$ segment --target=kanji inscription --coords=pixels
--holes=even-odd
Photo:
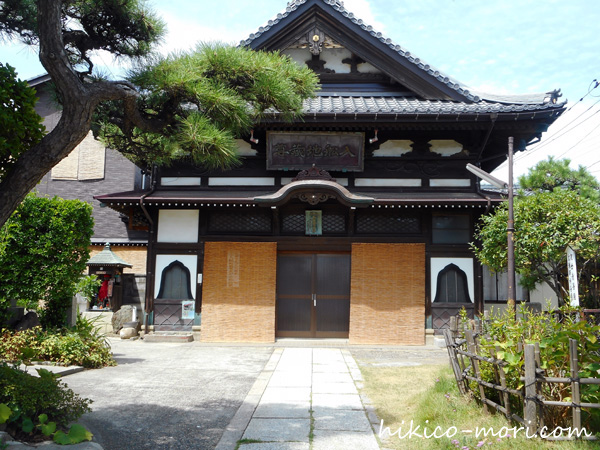
[[[336,133],[332,132],[310,133],[271,132],[267,133],[267,169],[292,170],[300,170],[312,167],[314,165],[324,170],[351,171],[362,171],[364,158],[364,133]]]

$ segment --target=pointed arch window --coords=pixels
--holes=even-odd
[[[174,261],[162,271],[160,290],[157,298],[162,299],[193,299],[190,284],[190,271],[184,264],[179,261]]]
[[[469,294],[467,276],[464,271],[454,264],[449,264],[438,273],[436,296],[434,302],[437,303],[472,303]]]

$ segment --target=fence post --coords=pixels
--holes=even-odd
[[[538,404],[538,429],[542,429],[544,426],[544,416],[543,412],[544,404],[540,401]],[[535,342],[535,354],[536,368],[541,368],[541,357],[540,346],[539,342]],[[540,390],[538,397],[538,399],[541,395],[542,390]]]
[[[450,320],[449,328],[452,334],[452,339],[456,339],[458,336],[458,327],[457,318],[456,316],[452,316],[451,315]]]
[[[526,344],[524,350],[525,382],[524,420],[527,428],[528,437],[537,434],[538,429],[537,412],[537,402],[536,404],[537,392],[536,365],[535,356],[535,346],[532,344]]]
[[[481,378],[479,368],[479,362],[475,357],[470,357],[471,363],[476,380],[478,385],[484,412],[489,413],[488,406],[486,402],[485,390],[482,384],[480,384]],[[476,346],[473,335],[473,331],[469,330],[465,332],[465,336],[467,341],[468,348],[468,352],[473,355],[477,354]]]
[[[443,332],[449,356],[451,366],[455,375],[456,380],[459,391],[462,395],[466,395],[466,390],[464,384],[461,371],[458,362],[456,354],[455,343],[452,337],[452,332],[448,329],[444,329]]]
[[[505,414],[508,420],[511,420],[511,410],[509,393],[507,391],[503,391],[502,394],[503,403],[506,410]],[[496,368],[496,373],[499,375],[502,388],[506,389],[507,387],[506,379],[506,375],[503,368],[500,364],[494,364],[494,368]],[[497,354],[500,350],[498,346],[495,346],[495,350],[493,351],[493,355],[494,359],[497,359]]]
[[[569,339],[570,366],[571,376],[571,382],[573,410],[573,427],[579,432],[581,425],[581,407],[580,405],[581,401],[580,392],[579,373],[578,362],[577,341],[574,339]]]

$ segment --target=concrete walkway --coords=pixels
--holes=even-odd
[[[361,373],[349,350],[336,348],[276,348],[267,364],[219,441],[216,450],[232,450],[240,442],[240,450],[343,450],[348,449],[375,450],[379,449],[369,417],[376,423],[376,418],[359,394],[357,388],[362,382]]]

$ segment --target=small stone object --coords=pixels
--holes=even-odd
[[[138,335],[137,328],[128,327],[126,328],[122,328],[120,331],[120,338],[123,339],[130,339],[137,336]]]
[[[134,328],[139,332],[141,329],[141,324],[137,321],[133,321],[131,322],[126,322],[123,324],[123,328]]]
[[[12,437],[5,431],[0,431],[0,445],[3,444],[4,444],[9,441],[12,441]]]
[[[133,305],[124,305],[117,311],[113,313],[112,319],[113,332],[117,333],[123,328],[125,323],[132,320],[133,309]]]
[[[21,331],[33,328],[40,325],[40,322],[37,313],[33,311],[29,311],[24,316],[16,325],[15,328],[16,330]]]

